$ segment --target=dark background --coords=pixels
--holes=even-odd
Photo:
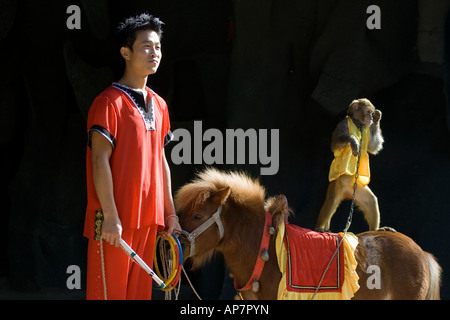
[[[306,228],[313,228],[326,191],[328,171],[332,156],[329,146],[331,133],[353,98],[368,97],[383,113],[381,124],[386,143],[384,149],[378,156],[371,156],[372,180],[370,186],[379,199],[382,225],[391,226],[411,237],[425,250],[434,254],[442,265],[444,273],[441,295],[443,299],[450,299],[450,287],[447,272],[450,266],[447,241],[450,219],[450,144],[448,111],[450,43],[449,1],[378,0],[252,0],[52,1],[0,0],[0,149],[2,153],[0,160],[0,294],[1,298],[84,299],[86,242],[82,235],[86,197],[85,177],[86,117],[91,102],[98,93],[122,75],[123,61],[114,46],[113,29],[125,17],[146,11],[160,17],[165,23],[163,41],[163,59],[157,74],[149,78],[149,85],[168,102],[173,128],[193,128],[193,120],[203,120],[203,128],[280,129],[280,169],[276,175],[259,177],[270,195],[285,194],[296,213],[292,221]],[[221,257],[217,256],[207,267],[189,275],[203,299],[230,299],[234,294]],[[171,164],[174,192],[191,178],[200,166]],[[81,290],[68,290],[66,285],[68,265],[79,265],[83,281]],[[381,30],[366,29],[367,7],[373,3],[381,7]],[[76,3],[81,9],[81,30],[70,30],[66,27],[67,7]],[[350,206],[348,201],[342,204],[331,223],[333,231],[342,231]],[[357,233],[368,229],[359,211],[355,216],[350,231]],[[184,278],[180,299],[195,299]],[[256,177],[259,173],[259,165],[219,167],[245,169]],[[159,292],[154,298],[164,298]]]

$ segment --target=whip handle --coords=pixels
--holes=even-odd
[[[157,284],[159,287],[164,288],[165,286],[164,282],[158,277],[155,273],[133,250],[121,237],[120,242],[120,244],[123,250],[142,268],[150,275]]]

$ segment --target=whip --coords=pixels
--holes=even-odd
[[[166,287],[165,283],[158,276],[126,242],[121,238],[120,241],[120,246],[131,259],[135,262],[149,274],[157,285],[156,288],[158,289],[162,289]],[[97,210],[95,217],[95,235],[94,240],[100,240],[101,257],[103,278],[104,286],[104,295],[106,300],[106,292],[105,273],[102,240],[101,235],[101,230],[103,218],[102,210]]]
[[[120,246],[130,258],[134,261],[150,275],[155,283],[157,284],[156,288],[158,289],[162,289],[166,287],[165,283],[158,276],[133,250],[123,239],[120,239]]]

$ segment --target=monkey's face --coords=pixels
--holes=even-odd
[[[371,126],[374,122],[378,122],[381,117],[381,112],[378,110],[376,110],[372,103],[368,99],[360,99],[352,101],[348,108],[347,113],[353,120],[356,120],[362,124],[367,126]]]
[[[366,106],[360,108],[361,110],[361,116],[360,120],[363,124],[368,126],[372,125],[373,121],[374,110]]]

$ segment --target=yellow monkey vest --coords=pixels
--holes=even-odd
[[[334,151],[334,159],[330,167],[329,176],[329,180],[330,182],[337,179],[343,174],[353,176],[356,174],[356,169],[358,158],[357,156],[353,156],[351,146],[348,145],[340,149]],[[358,169],[359,177],[358,182],[365,186],[369,184],[370,178],[369,157],[367,151],[370,134],[370,130],[369,126],[364,125],[362,130],[363,138],[361,144],[361,156],[359,170]],[[361,132],[349,116],[346,117],[348,125],[349,134],[355,136],[359,142],[361,138]]]

